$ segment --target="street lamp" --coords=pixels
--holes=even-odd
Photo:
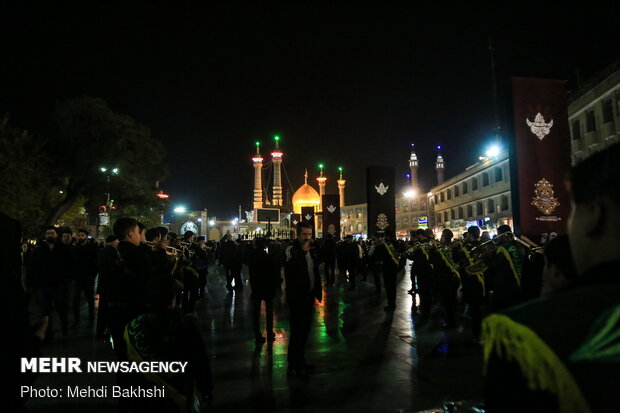
[[[500,147],[497,145],[492,145],[485,153],[485,154],[487,158],[491,158],[499,155],[501,151]]]
[[[106,176],[107,183],[106,202],[106,206],[109,210],[111,206],[110,193],[110,183],[111,175],[118,175],[120,171],[119,167],[115,167],[111,169],[105,166],[103,166],[99,168],[100,172],[105,174]]]
[[[174,212],[177,213],[185,213],[187,211],[186,207],[182,206],[178,206],[174,208]]]

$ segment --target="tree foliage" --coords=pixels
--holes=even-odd
[[[129,199],[143,196],[150,197],[155,201],[153,188],[156,181],[161,181],[167,172],[164,160],[165,152],[161,141],[153,138],[147,128],[128,116],[113,112],[103,100],[87,97],[72,100],[59,105],[56,112],[56,120],[58,132],[50,142],[50,151],[58,161],[58,180],[66,183],[66,198],[51,210],[46,221],[53,224],[81,195],[90,200],[101,200],[100,204],[105,204],[107,191],[121,204],[123,199]],[[118,167],[121,173],[109,177],[99,170],[103,165],[109,170]]]
[[[10,124],[8,116],[2,116],[0,120],[0,169],[4,172],[0,182],[0,209],[6,214],[20,221],[25,233],[36,233],[42,224],[51,206],[59,202],[62,198],[57,186],[54,186],[48,174],[53,166],[51,160],[46,152],[46,140],[35,136]]]
[[[12,178],[0,184],[0,194],[3,198],[3,210],[27,226],[36,227],[57,223],[62,216],[78,204],[90,211],[97,211],[97,206],[105,204],[108,191],[116,206],[116,213],[140,217],[150,217],[162,204],[155,196],[154,182],[161,181],[167,174],[164,149],[161,141],[152,137],[148,128],[126,115],[114,113],[102,99],[84,97],[62,103],[57,106],[55,114],[55,126],[45,139],[35,138],[25,132],[10,126],[7,119],[0,121],[0,163]],[[104,166],[109,170],[119,168],[119,174],[108,175],[99,170]]]

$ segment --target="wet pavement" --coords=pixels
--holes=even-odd
[[[214,266],[210,269],[208,296],[196,305],[197,320],[210,356],[215,386],[215,401],[207,411],[218,412],[247,412],[260,411],[301,412],[318,410],[325,412],[371,411],[384,412],[412,412],[439,406],[445,401],[481,398],[483,387],[481,372],[481,347],[472,342],[468,319],[461,310],[458,317],[459,327],[455,330],[442,329],[442,307],[434,306],[432,319],[419,324],[414,305],[415,297],[406,293],[411,286],[408,274],[400,273],[397,296],[397,309],[393,314],[384,312],[385,294],[376,294],[374,285],[369,282],[359,282],[356,290],[350,292],[339,276],[336,286],[325,288],[322,303],[316,306],[316,314],[306,351],[307,361],[316,365],[316,371],[305,378],[288,376],[286,359],[289,324],[287,308],[277,296],[274,306],[274,323],[277,340],[272,344],[255,345],[252,327],[250,291],[247,285],[241,293],[226,294],[223,269]],[[94,338],[94,327],[85,326],[71,331],[66,338],[57,333],[56,340],[42,347],[43,357],[79,357],[84,361],[114,360],[110,344]],[[116,400],[111,398],[61,399],[40,398],[28,401],[29,412],[116,412]],[[82,385],[101,386],[115,384],[113,374],[41,374],[34,385],[39,388]],[[244,276],[247,284],[247,272],[244,267]]]

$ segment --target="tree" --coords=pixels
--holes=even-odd
[[[152,138],[148,129],[128,116],[113,112],[102,99],[87,97],[68,101],[57,106],[55,119],[58,129],[46,146],[55,161],[55,184],[63,188],[64,197],[50,208],[44,223],[52,225],[82,196],[90,203],[105,204],[107,191],[116,200],[118,206],[131,204],[126,200],[141,200],[137,205],[145,206],[152,202],[156,206],[154,183],[163,179],[167,173],[167,166],[164,161],[165,153],[161,140]],[[102,166],[109,168],[119,168],[120,174],[109,177],[99,171]]]
[[[51,205],[58,203],[64,197],[60,192],[60,186],[55,185],[49,174],[53,169],[54,162],[46,151],[47,141],[11,125],[8,116],[2,116],[0,120],[0,167],[3,172],[0,182],[0,208],[5,213],[21,222],[23,230],[26,235],[32,235],[37,234],[44,222],[44,218]]]

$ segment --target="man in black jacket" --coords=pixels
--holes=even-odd
[[[42,317],[50,315],[53,305],[58,312],[61,322],[61,328],[64,335],[68,334],[68,319],[67,314],[70,282],[73,276],[73,259],[70,249],[58,240],[58,231],[56,227],[50,226],[45,229],[45,240],[38,243],[33,255],[33,286],[41,312]],[[47,333],[49,339],[53,338],[53,329],[50,321]]]
[[[94,321],[94,290],[95,278],[97,274],[97,268],[98,252],[97,247],[92,238],[88,238],[88,231],[83,228],[78,231],[78,239],[77,243],[73,248],[75,255],[76,262],[75,279],[73,294],[73,307],[74,323],[72,327],[77,327],[80,323],[80,312],[81,294],[84,293],[88,305],[90,322]]]
[[[312,228],[308,222],[300,222],[297,226],[297,239],[285,249],[286,260],[285,265],[285,291],[290,313],[290,326],[288,355],[289,373],[304,374],[313,370],[313,366],[305,362],[305,347],[314,313],[314,300],[322,301],[322,288],[316,252],[311,243],[312,239]]]

